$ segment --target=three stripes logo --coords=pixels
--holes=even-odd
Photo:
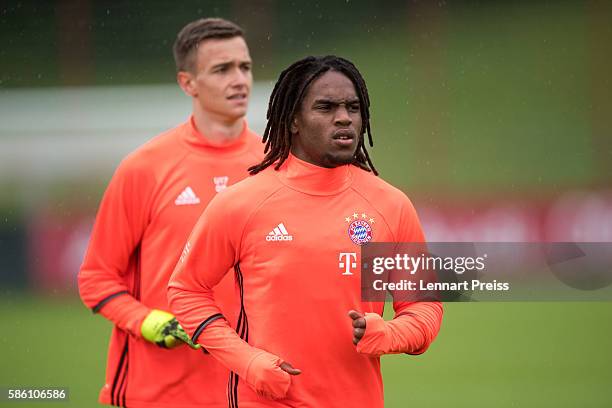
[[[281,223],[270,232],[268,234],[266,237],[266,241],[270,242],[271,241],[291,241],[293,240],[293,236],[289,234],[286,228],[283,223]]]
[[[184,189],[176,199],[174,204],[178,206],[183,205],[195,205],[200,203],[200,199],[196,196],[193,190],[189,186]]]

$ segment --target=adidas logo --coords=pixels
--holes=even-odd
[[[184,189],[176,199],[175,201],[175,205],[193,205],[198,204],[200,203],[200,199],[196,196],[193,190],[189,186]]]
[[[289,234],[283,223],[281,223],[271,231],[266,237],[266,241],[291,241],[293,240],[293,236]]]

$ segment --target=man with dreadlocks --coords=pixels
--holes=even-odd
[[[353,64],[342,57],[307,57],[295,63],[281,73],[270,100],[264,137],[267,155],[261,163],[249,169],[253,176],[231,187],[213,200],[196,225],[169,283],[169,302],[171,309],[187,332],[232,372],[227,389],[230,407],[383,407],[383,390],[379,356],[388,353],[422,354],[437,335],[442,319],[442,305],[437,302],[394,302],[395,318],[389,322],[382,319],[383,302],[362,302],[360,297],[359,246],[370,241],[425,242],[422,230],[413,206],[405,195],[379,178],[366,149],[365,133],[372,147],[369,119],[369,98],[364,80]],[[241,310],[235,332],[226,322],[213,297],[213,288],[232,266],[240,288]]]

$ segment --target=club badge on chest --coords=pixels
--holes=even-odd
[[[215,185],[215,191],[218,193],[226,189],[228,184],[229,178],[228,176],[216,176],[212,178]]]
[[[348,229],[347,231],[349,239],[355,244],[360,246],[373,240],[373,230],[372,226],[375,222],[374,218],[369,216],[364,212],[355,211],[351,214],[343,219],[348,225]],[[340,269],[343,276],[348,276],[353,275],[354,270],[357,268],[357,252],[340,252],[338,260]]]
[[[353,243],[360,246],[371,241],[373,237],[373,230],[372,226],[375,222],[374,218],[370,217],[364,212],[360,213],[356,211],[351,215],[344,218],[344,219],[348,224],[348,236]]]

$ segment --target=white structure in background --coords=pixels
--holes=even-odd
[[[111,173],[124,155],[154,136],[186,120],[191,110],[190,100],[176,84],[161,85],[105,87],[14,89],[0,90],[0,183],[20,181],[48,181],[54,179],[70,179]],[[267,104],[273,83],[254,83],[248,117],[249,126],[261,135],[265,127]]]

